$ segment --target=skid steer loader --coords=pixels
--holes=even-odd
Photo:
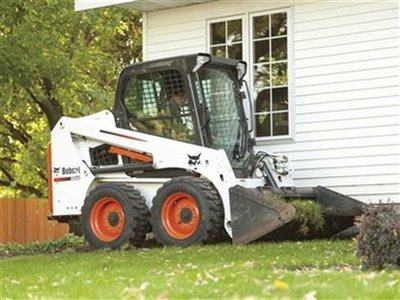
[[[288,158],[284,155],[253,151],[254,141],[251,137],[251,102],[244,78],[246,70],[246,62],[214,57],[207,54],[196,54],[134,64],[124,69],[119,78],[113,112],[105,111],[79,118],[62,117],[52,131],[48,151],[49,199],[52,219],[80,226],[87,241],[94,246],[115,248],[128,241],[137,247],[143,243],[148,232],[152,231],[159,242],[165,245],[185,246],[217,242],[229,236],[233,243],[247,243],[265,236],[285,237],[285,231],[296,217],[296,212],[290,202],[276,200],[275,194],[287,199],[302,198],[313,199],[320,203],[325,218],[330,221],[327,235],[332,235],[352,227],[354,216],[362,212],[362,203],[323,187],[317,187],[304,190],[296,188],[292,177],[293,169]]]

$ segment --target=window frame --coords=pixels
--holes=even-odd
[[[241,19],[242,23],[242,38],[241,42],[242,46],[242,60],[246,60],[246,54],[247,50],[246,45],[248,43],[247,38],[247,32],[245,16],[244,14],[239,14],[237,15],[230,16],[228,17],[224,17],[220,18],[210,19],[206,21],[206,51],[207,53],[211,53],[211,24],[222,22],[227,22],[235,20]],[[226,48],[226,44],[225,42],[225,46]]]
[[[253,62],[254,58],[253,35],[253,19],[258,16],[269,15],[280,13],[287,13],[287,32],[286,36],[287,40],[287,72],[288,82],[287,86],[288,98],[288,135],[265,136],[257,137],[255,135],[255,131],[252,132],[253,137],[260,142],[267,141],[269,142],[294,141],[295,137],[295,114],[294,91],[295,81],[294,72],[293,23],[293,7],[282,7],[284,8],[270,9],[240,14],[224,17],[210,19],[206,20],[206,52],[211,52],[211,24],[225,21],[225,22],[237,19],[242,19],[242,46],[243,60],[248,62],[248,71],[245,77],[245,79],[249,84],[254,109],[252,118],[253,122],[253,128],[256,129],[255,107],[257,94],[254,88],[254,69],[255,65]]]
[[[266,141],[294,139],[294,111],[295,106],[294,105],[293,88],[294,84],[293,69],[293,50],[292,45],[293,41],[292,16],[290,8],[283,8],[281,9],[277,9],[260,11],[253,13],[249,13],[248,22],[249,44],[250,51],[249,52],[249,78],[253,102],[253,106],[254,108],[257,95],[254,86],[254,66],[255,68],[254,59],[254,49],[253,45],[254,41],[253,36],[253,19],[260,16],[269,15],[280,13],[287,13],[287,32],[286,36],[287,40],[287,73],[288,81],[287,85],[288,97],[288,134],[284,135],[267,136],[255,137],[257,141]],[[255,112],[254,110],[253,115],[254,129],[256,124]]]

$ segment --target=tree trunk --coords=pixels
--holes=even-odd
[[[59,120],[63,115],[63,108],[61,104],[55,100],[54,99],[50,99],[40,103],[39,105],[45,114],[47,119],[50,130],[52,130]]]

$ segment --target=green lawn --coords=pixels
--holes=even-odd
[[[58,298],[151,299],[223,298],[228,299],[236,298],[293,299],[399,299],[400,291],[400,271],[364,272],[360,270],[360,264],[355,254],[355,245],[353,241],[338,242],[318,241],[319,242],[283,243],[269,243],[240,246],[225,245],[183,248],[156,248],[136,250],[112,251],[99,251],[79,253],[37,254],[1,259],[1,299]]]

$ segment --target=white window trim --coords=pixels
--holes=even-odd
[[[291,142],[295,140],[295,104],[294,89],[295,85],[294,66],[294,47],[293,34],[294,30],[293,25],[293,6],[288,7],[252,12],[248,12],[241,14],[210,19],[206,20],[206,52],[208,53],[211,47],[210,24],[213,23],[238,19],[242,18],[242,40],[243,60],[247,62],[248,66],[248,70],[245,79],[249,84],[250,89],[252,93],[253,108],[255,108],[255,99],[253,91],[253,80],[254,76],[253,65],[254,52],[252,50],[252,37],[253,32],[252,19],[258,16],[283,12],[287,13],[287,42],[288,84],[288,97],[289,101],[288,114],[289,122],[288,126],[289,134],[287,135],[264,137],[255,137],[256,139],[261,145],[265,142],[272,143]],[[255,130],[255,116],[253,110],[253,127]]]

